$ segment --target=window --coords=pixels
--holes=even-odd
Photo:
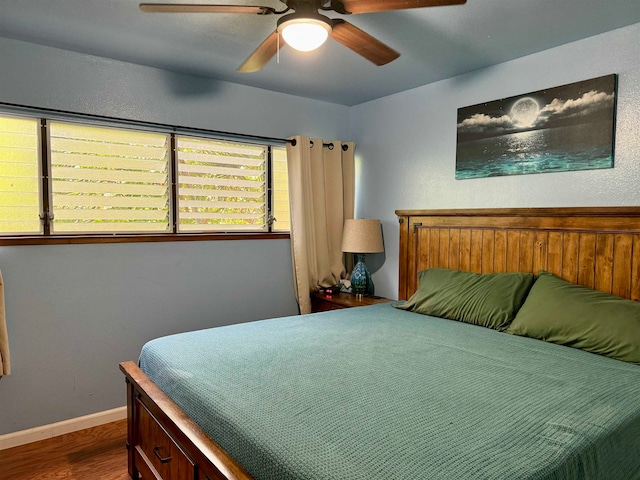
[[[266,196],[267,186],[267,146],[256,146],[177,136],[178,176],[178,231],[199,231],[244,230],[264,231],[268,229]]]
[[[169,205],[169,135],[110,128],[60,123],[55,122],[49,125],[52,205],[53,221],[51,227],[51,233],[111,233],[134,232],[170,232]]]
[[[290,231],[290,210],[289,203],[288,180],[287,159],[285,147],[274,147],[272,150],[273,159],[272,163],[273,179],[273,201],[272,199],[274,220],[273,227],[274,231]]]
[[[289,231],[286,151],[284,147],[271,146],[124,127],[16,117],[0,114],[0,236],[39,235],[138,234],[174,234]]]
[[[0,116],[0,235],[13,234],[38,234],[43,233],[39,217],[41,210],[39,187],[40,170],[39,139],[39,121],[32,119]]]

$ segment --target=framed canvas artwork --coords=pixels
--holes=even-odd
[[[462,108],[458,109],[456,162],[455,179],[466,179],[498,176],[613,168],[617,79],[617,74],[610,75]]]

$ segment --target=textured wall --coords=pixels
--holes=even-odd
[[[153,337],[181,331],[297,313],[293,287],[289,240],[259,241],[235,241],[0,247],[0,265],[6,285],[6,304],[12,359],[12,375],[0,380],[0,435],[125,405],[124,382],[117,365],[122,360],[135,360],[143,343]],[[201,78],[178,75],[164,71],[0,38],[0,102],[19,104],[146,121],[266,136],[285,137],[300,133],[327,138],[341,138],[349,122],[347,107]]]
[[[505,63],[356,106],[351,109],[351,138],[358,144],[357,216],[382,218],[385,233],[386,262],[374,275],[377,293],[396,298],[398,267],[398,227],[394,209],[444,208],[590,206],[640,205],[640,75],[640,23],[631,26]],[[613,73],[619,74],[615,160],[615,169],[540,174],[455,181],[456,119],[458,108],[605,75]],[[371,257],[370,264],[377,269],[384,259]]]
[[[308,136],[331,139],[348,128],[348,107],[200,77],[182,75],[162,70],[6,39],[0,38],[0,58],[2,65],[0,72],[0,102],[11,103],[166,124],[282,138],[303,132]]]

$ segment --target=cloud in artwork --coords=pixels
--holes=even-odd
[[[613,106],[614,98],[614,93],[608,93],[596,90],[591,90],[576,98],[564,99],[556,97],[539,110],[535,119],[528,125],[527,129],[533,128],[538,129],[550,128],[564,124],[585,121],[590,121],[588,117]],[[516,115],[503,115],[495,117],[482,113],[476,113],[456,124],[459,138],[471,138],[497,136],[519,131],[523,129],[519,123]]]
[[[507,114],[499,117],[492,117],[481,113],[477,113],[468,118],[465,119],[457,125],[458,132],[462,134],[472,133],[475,134],[479,134],[491,132],[493,135],[501,132],[506,132],[513,129],[514,125],[512,120]]]
[[[555,97],[551,102],[541,109],[538,118],[538,124],[552,120],[561,118],[565,119],[588,116],[604,108],[610,107],[614,101],[614,97],[613,93],[608,93],[592,90],[579,97],[581,98],[564,100]]]

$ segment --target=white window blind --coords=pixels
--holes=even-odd
[[[39,120],[4,116],[0,116],[0,234],[4,235],[17,234],[42,234],[42,224],[39,218],[41,207],[39,191],[40,167],[39,142]]]
[[[273,192],[272,209],[274,218],[273,231],[290,231],[290,210],[289,201],[288,178],[287,160],[286,149],[283,147],[272,147],[272,186]]]
[[[267,147],[182,136],[177,136],[178,186],[178,232],[192,231],[267,231],[266,180]]]
[[[57,123],[50,123],[51,181],[53,222],[52,233],[112,233],[135,232],[166,232],[171,230],[169,214],[169,135],[143,132],[124,129]]]

